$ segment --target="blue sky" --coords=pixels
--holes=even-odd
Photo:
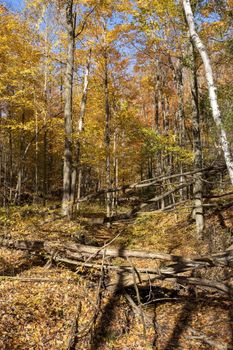
[[[24,5],[24,0],[0,0],[0,4],[3,4],[10,9],[14,11],[21,11],[23,9]]]

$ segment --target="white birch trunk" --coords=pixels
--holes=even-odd
[[[209,57],[205,47],[199,36],[196,31],[195,26],[194,19],[191,7],[189,0],[183,0],[183,6],[186,18],[189,28],[190,35],[193,42],[200,54],[204,65],[205,73],[208,86],[210,103],[212,111],[213,118],[219,131],[220,137],[220,142],[224,156],[231,182],[233,185],[233,159],[231,153],[229,144],[226,133],[222,124],[220,111],[217,99],[217,90],[214,82],[212,69]]]

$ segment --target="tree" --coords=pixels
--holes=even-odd
[[[72,214],[72,204],[75,196],[74,191],[75,191],[76,177],[75,173],[73,166],[73,157],[72,153],[73,139],[73,133],[72,116],[73,112],[72,108],[73,104],[73,87],[74,65],[74,57],[77,37],[82,33],[86,25],[89,15],[94,11],[95,7],[91,8],[91,10],[83,13],[83,17],[80,21],[80,24],[76,32],[76,25],[77,13],[75,9],[75,4],[73,0],[67,0],[65,5],[66,19],[67,41],[67,59],[65,77],[65,93],[64,97],[65,101],[64,114],[65,142],[64,158],[63,177],[63,187],[62,210],[63,215],[70,217]],[[85,96],[86,92],[84,94],[84,103],[86,98]],[[79,4],[80,8],[83,5]],[[72,179],[72,173],[73,175],[73,182]],[[83,6],[85,6],[84,2]]]
[[[64,110],[65,144],[64,157],[63,180],[63,190],[62,207],[62,211],[63,215],[67,216],[71,216],[71,186],[72,182],[71,178],[72,174],[72,105],[73,83],[74,60],[75,42],[75,38],[76,16],[73,11],[73,0],[67,0],[66,5],[66,17],[67,39],[67,59],[65,77],[65,106]]]
[[[233,160],[230,148],[225,129],[224,129],[221,118],[221,115],[217,98],[217,90],[216,86],[214,82],[213,73],[208,53],[205,46],[199,36],[196,30],[195,25],[193,14],[190,2],[189,0],[183,0],[183,6],[185,14],[186,19],[189,27],[190,36],[202,59],[204,66],[207,84],[208,84],[209,96],[212,113],[213,118],[218,129],[220,136],[220,142],[224,156],[231,182],[233,185]]]
[[[87,102],[88,93],[89,79],[91,64],[92,50],[90,47],[87,59],[83,81],[83,88],[80,107],[80,111],[78,123],[78,135],[75,146],[75,164],[73,165],[72,180],[72,192],[71,199],[73,206],[75,202],[75,199],[77,199],[77,209],[79,209],[79,201],[81,197],[82,170],[81,163],[81,140],[80,142],[81,134],[83,133],[85,125],[85,114]],[[77,198],[75,198],[76,190],[76,184],[77,186]]]
[[[203,196],[203,188],[202,173],[197,171],[202,169],[203,165],[202,150],[201,134],[200,125],[200,116],[199,97],[199,93],[197,71],[197,55],[194,46],[192,42],[192,70],[191,85],[193,101],[193,126],[192,124],[193,132],[194,168],[197,172],[194,176],[194,184],[193,188],[194,202],[194,212],[193,212],[196,223],[197,234],[201,239],[205,224],[204,219]]]

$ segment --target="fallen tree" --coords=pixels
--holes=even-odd
[[[157,185],[165,181],[170,180],[177,178],[180,178],[181,176],[185,178],[189,177],[190,178],[198,172],[210,174],[212,174],[212,175],[221,171],[226,168],[223,166],[210,166],[199,170],[196,170],[182,173],[165,175],[160,176],[151,178],[130,184],[115,188],[105,189],[100,190],[94,193],[91,193],[83,197],[78,200],[79,203],[89,201],[97,198],[109,192],[124,192],[125,194],[129,194],[136,190],[136,189],[140,189],[148,187]]]
[[[183,183],[176,187],[162,194],[150,199],[145,202],[141,204],[140,205],[136,210],[135,208],[133,212],[136,212],[146,207],[152,203],[160,202],[162,200],[177,192],[186,187],[188,187],[193,183],[189,182],[191,183]]]
[[[100,271],[104,270],[109,273],[112,272],[116,275],[105,285],[107,289],[115,290],[133,286],[135,283],[134,273],[137,277],[137,284],[141,285],[150,284],[155,281],[169,281],[177,284],[188,285],[210,288],[223,292],[232,298],[233,294],[233,287],[221,281],[214,281],[201,278],[195,278],[186,274],[192,272],[198,269],[218,267],[233,267],[233,250],[230,250],[216,254],[189,258],[187,257],[157,252],[149,252],[138,250],[129,250],[122,247],[116,248],[112,248],[107,244],[102,247],[98,247],[76,244],[72,242],[64,243],[45,241],[13,240],[2,237],[0,241],[0,246],[12,249],[25,250],[34,254],[45,255],[52,261],[56,263],[61,263],[67,266],[75,267],[79,271],[87,268],[96,269]],[[154,267],[142,268],[135,267],[130,260],[130,258],[159,260],[164,262],[166,266],[160,267],[156,263]],[[122,258],[130,262],[128,265],[119,265],[106,262],[110,258]],[[102,264],[95,261],[102,258]],[[184,273],[185,275],[179,275]]]
[[[123,247],[114,248],[110,248],[106,245],[102,247],[98,247],[94,246],[75,243],[72,242],[62,243],[55,241],[31,240],[17,240],[9,239],[4,236],[0,238],[0,246],[12,249],[24,250],[38,252],[44,252],[50,255],[54,255],[56,253],[62,254],[67,257],[83,261],[88,257],[92,256],[92,258],[102,258],[104,254],[106,257],[119,258],[130,258],[153,259],[170,262],[177,265],[180,264],[189,264],[195,266],[211,267],[222,266],[226,266],[233,267],[233,250],[224,251],[216,254],[201,256],[190,258],[178,255],[174,255],[165,253],[139,250],[130,250]]]

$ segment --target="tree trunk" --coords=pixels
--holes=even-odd
[[[47,205],[46,204],[47,186],[48,179],[47,181],[47,129],[47,121],[48,101],[48,16],[47,14],[46,20],[45,41],[45,58],[46,60],[44,70],[44,101],[45,105],[44,122],[43,144],[43,206]]]
[[[165,136],[167,136],[169,132],[169,103],[168,98],[165,92],[162,101],[163,117],[163,132]]]
[[[174,73],[174,77],[176,84],[177,91],[178,101],[177,122],[176,120],[177,127],[177,131],[179,136],[179,145],[181,148],[185,147],[185,123],[184,102],[184,94],[183,73],[183,66],[180,60],[178,60],[176,65],[172,67]],[[183,173],[183,166],[182,161],[178,160],[179,165],[179,169],[181,174]],[[181,188],[180,194],[181,198],[185,200],[185,190]],[[183,183],[185,179],[184,178],[182,174],[180,178],[180,183]]]
[[[81,153],[81,146],[79,137],[78,138],[76,144],[76,165],[75,163],[73,167],[72,178],[72,192],[71,199],[72,205],[74,205],[76,184],[76,182],[78,186],[77,193],[77,209],[79,209],[79,204],[78,200],[80,199],[81,192],[81,188],[82,170],[80,165]],[[85,70],[83,86],[83,91],[80,109],[80,114],[78,124],[78,132],[79,136],[84,131],[84,118],[86,109],[87,99],[88,90],[89,78],[91,62],[91,58],[92,50],[90,49],[89,51],[86,68]]]
[[[25,157],[24,157],[26,150],[24,152],[24,140],[25,134],[23,130],[21,130],[20,133],[19,144],[20,142],[20,158],[18,168],[17,182],[14,199],[14,204],[16,204],[20,205],[21,203],[21,189],[22,185],[23,169],[23,161]],[[22,119],[21,120],[23,126],[25,122],[25,111],[23,111],[22,115]]]
[[[114,175],[114,187],[115,189],[118,188],[118,163],[117,146],[118,136],[118,132],[117,128],[114,132],[113,152],[113,157],[114,157],[113,161]],[[116,191],[111,195],[113,195],[112,202],[112,215],[117,214],[118,198],[118,192]]]
[[[111,191],[109,191],[111,188],[111,174],[110,153],[110,115],[109,94],[109,88],[108,67],[108,58],[107,47],[105,43],[104,52],[104,80],[105,108],[105,140],[106,162],[106,182],[107,190],[108,190],[106,194],[106,215],[108,220],[107,225],[110,226],[111,208],[112,195]]]
[[[12,200],[13,180],[13,147],[12,136],[12,132],[13,131],[9,130],[9,153],[10,151],[9,158],[9,186],[10,188],[9,199],[10,204]],[[1,175],[1,170],[0,173]]]
[[[193,106],[193,138],[194,160],[194,170],[198,170],[202,169],[202,146],[201,142],[200,121],[199,97],[198,84],[197,72],[196,57],[196,53],[194,47],[192,43],[193,64],[192,77],[192,84]],[[204,220],[203,197],[203,190],[202,173],[198,171],[194,176],[194,184],[193,188],[194,200],[194,210],[193,212],[196,223],[196,228],[198,237],[202,238],[202,234],[204,229]]]
[[[38,141],[38,113],[36,109],[35,112],[35,182],[34,195],[34,199],[33,199],[35,204],[39,203],[38,202],[38,170],[39,166],[38,161],[39,148]],[[35,97],[35,90],[34,92],[34,99]]]
[[[74,52],[75,50],[75,25],[73,11],[73,0],[67,0],[66,7],[66,21],[68,40],[68,45],[67,62],[65,76],[65,92],[64,96],[65,100],[64,116],[65,136],[64,166],[63,169],[63,187],[62,210],[62,215],[70,217],[71,213],[71,204],[70,200],[71,196],[71,186],[72,164],[72,103],[73,81]]]
[[[157,59],[155,59],[156,73],[155,72],[154,83],[154,96],[155,114],[155,122],[154,120],[155,126],[155,131],[159,133],[159,117],[160,107],[159,109],[160,101],[160,78],[159,67],[159,63]]]
[[[179,60],[178,65],[175,70],[175,76],[177,88],[178,100],[178,106],[177,119],[179,127],[178,126],[179,132],[179,143],[181,147],[184,146],[185,129],[184,100],[184,94],[183,75],[183,67],[180,61]]]
[[[230,148],[225,129],[224,129],[221,118],[221,115],[217,99],[216,87],[214,83],[213,74],[211,65],[209,57],[207,52],[205,46],[198,35],[195,28],[194,18],[189,0],[183,0],[183,6],[186,18],[189,28],[190,36],[202,59],[204,66],[206,78],[208,86],[210,103],[212,112],[212,115],[218,129],[220,136],[220,142],[224,156],[231,182],[233,185],[233,160]]]

